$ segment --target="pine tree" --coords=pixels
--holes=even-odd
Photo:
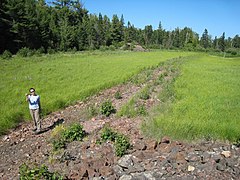
[[[206,49],[210,47],[210,37],[209,37],[207,29],[205,29],[200,41],[202,46]]]
[[[11,18],[9,14],[7,14],[8,9],[6,7],[6,1],[0,1],[0,53],[7,49],[11,49],[13,52],[13,35],[10,31],[11,25],[10,26],[11,20]]]
[[[226,48],[225,39],[225,31],[219,39],[219,47],[222,52],[225,52],[225,46]]]
[[[177,28],[174,30],[173,37],[174,35],[173,42],[173,46],[176,48],[180,48],[181,46],[180,34],[180,30],[181,29]]]
[[[233,38],[232,42],[233,40],[233,47],[236,48],[240,48],[240,39],[239,35],[237,35]]]
[[[145,44],[149,49],[149,45],[153,44],[152,43],[153,30],[152,25],[147,25],[146,27],[145,25],[144,32],[144,38]]]
[[[113,15],[111,26],[111,36],[112,44],[116,44],[124,40],[123,31],[123,22],[120,21],[117,15]]]

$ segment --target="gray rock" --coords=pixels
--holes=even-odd
[[[123,157],[118,160],[118,165],[124,168],[129,168],[129,167],[134,165],[132,158],[132,155],[124,155]]]
[[[221,155],[217,154],[213,155],[212,157],[216,163],[219,163],[222,158]]]
[[[218,165],[217,163],[216,169],[220,171],[224,171],[225,170],[225,166],[219,163]]]
[[[201,156],[200,156],[193,152],[189,152],[191,153],[188,153],[187,157],[185,159],[189,162],[196,162],[201,160]]]
[[[118,165],[115,165],[113,168],[114,173],[118,176],[120,177],[126,174],[126,173],[123,168]]]
[[[208,162],[211,157],[211,155],[207,152],[203,152],[202,156],[201,154],[202,163],[204,163]]]
[[[120,177],[119,180],[133,180],[133,177],[130,175],[124,175]]]
[[[145,176],[144,172],[140,173],[133,173],[131,174],[134,180],[147,180],[149,179]]]

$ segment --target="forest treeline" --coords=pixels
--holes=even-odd
[[[207,29],[203,30],[203,35],[196,34],[191,28],[187,27],[182,29],[178,28],[170,31],[165,30],[160,22],[157,29],[153,29],[153,25],[146,25],[144,29],[137,28],[130,22],[125,23],[123,15],[120,17],[114,14],[111,18],[101,14],[91,14],[83,6],[80,0],[53,0],[50,4],[45,2],[45,0],[0,0],[0,54],[7,50],[12,53],[16,53],[21,49],[25,48],[39,50],[46,53],[52,51],[60,51],[77,50],[77,51],[109,48],[118,48],[123,46],[128,43],[135,44],[139,44],[147,48],[180,49],[188,50],[207,51],[209,50],[223,52],[228,51],[234,53],[238,52],[240,47],[240,39],[239,34],[231,38],[226,38],[224,31],[221,37],[212,37],[209,33]]]

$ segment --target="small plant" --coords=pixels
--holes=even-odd
[[[98,112],[97,108],[93,105],[89,105],[87,108],[87,113],[89,117],[90,118],[95,116],[99,113]]]
[[[237,138],[235,142],[233,144],[238,147],[240,147],[240,138]]]
[[[21,48],[17,53],[17,56],[24,57],[28,57],[33,56],[34,52],[34,51],[26,47]]]
[[[51,172],[49,171],[47,166],[45,165],[44,164],[39,167],[35,165],[33,168],[31,168],[27,165],[24,163],[19,167],[20,175],[20,180],[29,180],[42,179],[61,180],[64,178],[59,173],[55,172]]]
[[[130,143],[129,140],[125,135],[115,132],[108,126],[104,126],[104,127],[101,133],[101,140],[97,140],[96,144],[101,144],[103,142],[107,142],[105,141],[109,140],[113,142],[114,142],[115,151],[116,155],[121,157],[122,156],[126,153],[127,149],[131,148],[130,147]]]
[[[66,142],[63,138],[60,138],[52,140],[53,149],[54,151],[58,151],[58,150],[66,148]]]
[[[53,130],[51,134],[51,138],[54,139],[59,138],[57,137],[61,135],[62,132],[63,134],[63,130],[64,132],[66,128],[61,124],[62,125],[57,125]]]
[[[101,139],[105,142],[108,140],[113,141],[115,141],[116,135],[117,137],[117,133],[115,133],[110,127],[106,126],[105,126],[102,131],[101,135]]]
[[[113,106],[112,103],[113,102],[108,101],[104,101],[106,102],[103,102],[100,108],[100,110],[101,114],[102,114],[108,117],[109,116],[111,116],[109,115],[116,112],[116,111]]]
[[[84,130],[83,131],[83,126],[79,124],[75,124],[77,123],[73,124],[63,132],[63,138],[67,141],[71,141],[69,142],[76,141],[80,141],[84,138],[86,134]]]
[[[56,151],[58,150],[66,147],[67,143],[74,141],[80,141],[86,136],[86,132],[83,130],[83,126],[75,123],[76,124],[73,124],[67,128],[65,128],[62,126],[57,127],[55,131],[53,131],[51,141],[53,146],[53,150]]]
[[[120,91],[117,91],[114,95],[115,99],[121,99],[122,97]]]
[[[146,100],[150,98],[149,92],[149,88],[147,87],[143,89],[139,95],[139,98],[143,100]]]
[[[126,153],[127,149],[131,148],[130,147],[130,143],[129,140],[126,136],[122,134],[118,134],[116,137],[114,145],[115,147],[115,151],[116,155],[120,157],[124,155]]]
[[[157,79],[161,82],[165,81],[164,80],[164,74],[160,74],[159,78]]]
[[[137,116],[138,114],[136,110],[137,109],[136,107],[136,103],[137,103],[135,98],[131,98],[129,102],[123,105],[120,110],[117,115],[121,117],[121,116],[125,116],[129,118]]]
[[[56,53],[55,49],[53,49],[50,47],[48,47],[47,52],[48,54],[52,54]]]
[[[10,51],[6,50],[5,50],[2,55],[2,58],[5,59],[10,59],[12,57],[12,53]]]
[[[143,116],[147,115],[147,111],[145,106],[143,105],[139,105],[141,106],[138,106],[137,110],[137,114]]]

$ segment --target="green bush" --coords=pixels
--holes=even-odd
[[[102,141],[105,142],[108,140],[114,142],[115,152],[116,155],[121,157],[122,156],[126,153],[127,149],[131,148],[130,147],[130,142],[128,138],[124,135],[119,133],[114,132],[109,126],[104,126],[104,127],[101,133],[101,140],[98,140],[97,143],[100,144],[101,144]]]
[[[31,168],[27,165],[24,163],[19,167],[20,175],[20,180],[32,180],[39,179],[56,180],[61,180],[64,178],[59,173],[55,172],[51,172],[49,171],[47,166],[46,165],[42,165],[39,167],[35,165],[33,168]]]
[[[116,50],[116,47],[114,45],[110,45],[109,48],[109,50],[114,51]]]
[[[87,108],[88,119],[89,118],[93,117],[97,115],[98,115],[98,111],[95,105],[89,105]]]
[[[114,95],[115,99],[121,99],[122,97],[120,91],[117,91]]]
[[[115,147],[115,151],[116,155],[120,157],[123,156],[130,147],[130,143],[128,138],[124,135],[122,134],[118,134],[116,137],[114,145]]]
[[[21,48],[17,53],[17,56],[24,57],[29,57],[34,55],[34,51],[26,47]]]
[[[104,52],[105,51],[109,50],[109,47],[107,46],[100,46],[99,50]]]
[[[101,104],[100,110],[101,114],[102,114],[108,117],[109,116],[111,116],[109,115],[116,112],[116,111],[113,106],[112,104],[113,103],[108,100],[104,102]]]
[[[48,47],[47,52],[48,54],[52,54],[56,53],[56,51],[50,47]]]
[[[235,142],[233,144],[238,147],[240,147],[240,138],[236,138]]]
[[[80,141],[85,137],[86,133],[83,129],[83,126],[79,124],[75,123],[76,124],[73,124],[64,131],[63,132],[63,138],[67,141],[71,141],[69,142],[76,141]]]
[[[5,50],[2,55],[2,58],[5,59],[10,59],[12,57],[12,53],[10,51],[6,50]]]
[[[226,53],[228,53],[234,56],[238,54],[238,50],[234,48],[230,48],[226,50]]]
[[[53,150],[56,151],[61,149],[65,149],[66,147],[66,140],[61,137],[60,138],[52,140]]]
[[[145,88],[140,92],[139,97],[140,99],[145,100],[146,100],[150,98],[149,89],[147,86],[146,88]]]
[[[101,138],[104,142],[108,140],[113,141],[115,141],[116,135],[117,137],[117,133],[115,133],[110,127],[106,126],[105,126],[102,131],[101,134]]]
[[[60,127],[55,129],[57,129],[56,132],[54,130],[52,136],[53,136],[51,140],[53,146],[53,150],[56,151],[63,148],[66,148],[67,143],[69,143],[73,141],[80,141],[86,136],[86,132],[83,130],[83,126],[79,124],[75,123],[66,128],[62,128],[64,127],[58,126]]]
[[[41,55],[45,53],[45,52],[44,48],[42,47],[40,48],[36,50],[35,49],[34,55],[36,56],[40,56],[38,57],[43,56]]]
[[[147,115],[147,111],[145,106],[143,105],[139,105],[141,106],[138,106],[137,110],[137,114],[143,116]]]

